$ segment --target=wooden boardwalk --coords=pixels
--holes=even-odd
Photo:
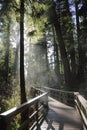
[[[49,109],[48,114],[41,127],[41,130],[83,130],[82,128],[82,124],[80,116],[78,112],[72,107],[70,107],[66,105],[51,98],[49,98]]]

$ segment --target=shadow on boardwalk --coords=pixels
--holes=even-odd
[[[78,112],[72,107],[70,107],[59,102],[51,98],[49,100],[49,111],[47,116],[41,127],[41,130],[83,130],[82,127],[82,123]]]

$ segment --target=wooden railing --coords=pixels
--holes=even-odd
[[[63,103],[67,104],[67,105],[75,107],[77,110],[78,111],[79,111],[83,125],[83,130],[87,130],[87,101],[82,95],[81,96],[79,92],[74,92],[64,91],[56,89],[45,87],[44,86],[44,90],[48,92],[49,92],[49,96],[53,97],[54,99],[58,99],[57,100],[62,102]]]
[[[48,109],[48,94],[49,93],[45,92],[27,102],[18,107],[13,108],[5,112],[0,114],[0,130],[25,130],[25,128],[29,130],[33,130],[38,129],[36,130],[40,129],[38,128],[42,122],[47,113]],[[21,118],[21,115],[24,111],[27,112],[28,118],[26,118],[24,122],[20,123],[21,121],[20,122]],[[19,121],[16,120],[19,119]]]
[[[44,87],[43,90],[47,92],[49,92],[49,96],[57,100],[70,106],[74,106],[74,92],[66,91],[56,89],[52,88]]]
[[[76,92],[75,94],[74,92],[75,98],[75,104],[76,108],[79,112],[80,113],[83,124],[83,129],[86,130],[87,130],[87,100],[81,95],[79,94],[81,93]]]
[[[18,107],[13,108],[1,114],[0,115],[0,130],[25,130],[26,127],[26,130],[37,130],[41,129],[39,128],[44,119],[47,114],[48,110],[48,94],[49,92],[49,96],[53,97],[55,99],[69,105],[76,107],[76,108],[79,112],[80,113],[83,124],[83,129],[86,130],[87,130],[87,100],[85,100],[85,98],[77,92],[74,92],[64,91],[56,89],[44,87],[44,91],[42,91],[38,89],[31,88],[31,93],[34,94],[30,96],[34,99],[32,99],[29,101],[25,103]],[[27,112],[27,118],[25,118],[24,122],[20,123],[21,115],[23,112]],[[16,120],[19,119],[18,121]],[[45,91],[47,92],[44,92]],[[34,97],[36,98],[33,98]]]

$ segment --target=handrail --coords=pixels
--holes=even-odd
[[[45,92],[45,91],[42,90],[38,88],[32,87],[31,86],[30,93],[30,97],[32,98],[36,97],[36,96],[41,94]]]
[[[67,104],[67,102],[69,106],[70,105],[74,104],[78,111],[79,111],[81,118],[83,122],[83,129],[86,130],[87,130],[87,100],[85,100],[85,99],[82,95],[81,96],[79,92],[73,92],[58,90],[58,89],[43,87],[44,91],[40,90],[41,89],[31,88],[31,89],[34,93],[33,97],[34,96],[36,96],[36,97],[32,99],[18,107],[13,108],[5,112],[0,114],[0,130],[11,130],[11,123],[15,123],[12,121],[15,119],[16,115],[22,114],[25,111],[27,111],[28,116],[22,124],[13,130],[17,129],[15,130],[25,130],[25,128],[29,128],[27,129],[32,130],[36,128],[37,129],[39,129],[39,127],[47,113],[48,109],[48,94],[49,92],[50,96],[60,101],[61,100]],[[33,110],[32,112],[32,108],[33,106]]]
[[[86,130],[87,130],[87,100],[81,95],[79,94],[81,93],[76,92],[74,93],[75,97],[75,102],[76,108],[79,112],[81,116],[81,118],[83,122],[83,129]]]
[[[67,104],[67,105],[75,107],[74,106],[74,92],[72,91],[66,91],[52,88],[44,87],[43,88],[44,91],[49,92],[49,96],[52,97],[57,100],[62,102],[63,103]]]
[[[69,91],[57,89],[45,87],[43,87],[44,91],[46,89],[56,91],[66,93],[73,94],[75,92],[73,91]]]
[[[82,95],[81,96],[79,92],[77,92],[65,91],[52,88],[44,87],[44,90],[48,92],[49,92],[50,96],[60,101],[62,101],[62,102],[72,106],[77,107],[75,108],[79,111],[83,124],[83,130],[87,130],[87,101]]]
[[[32,106],[34,110],[33,111],[32,113],[31,111],[31,115],[29,112],[28,118],[29,119],[27,119],[17,128],[15,129],[18,130],[22,130],[28,126],[29,128],[27,129],[32,130],[35,128],[37,129],[47,113],[48,109],[48,94],[49,93],[45,92],[43,93],[27,102],[18,107],[15,107],[5,112],[0,114],[0,130],[11,130],[11,124],[13,120],[18,114],[22,114],[22,112],[31,110]],[[33,124],[30,124],[31,123]]]

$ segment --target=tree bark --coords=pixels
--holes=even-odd
[[[81,46],[80,37],[80,25],[79,21],[78,8],[78,4],[79,3],[75,2],[76,13],[76,17],[77,31],[77,36],[78,50],[78,76],[77,76],[79,81],[80,80],[82,79],[83,71],[83,51]]]
[[[25,79],[24,66],[24,0],[20,0],[20,82],[21,96],[21,104],[25,102],[26,102],[26,98],[25,85]]]
[[[54,25],[57,37],[59,45],[61,56],[64,68],[64,71],[65,81],[68,88],[70,87],[71,78],[70,67],[68,59],[66,50],[64,41],[63,40],[61,31],[59,22],[58,21],[56,12],[55,7],[54,5],[53,8],[53,12],[54,16],[53,14],[53,20],[51,17],[52,21],[53,25]]]
[[[5,73],[5,80],[8,85],[8,82],[9,78],[8,80],[9,76],[8,78],[9,72],[9,53],[10,39],[10,23],[11,21],[9,16],[7,16],[8,22],[7,29],[7,33],[6,46],[5,59],[5,70],[6,68]]]
[[[61,84],[60,70],[59,63],[60,65],[59,60],[59,55],[58,50],[59,52],[58,48],[59,50],[56,38],[56,35],[55,30],[53,24],[52,26],[53,33],[54,41],[53,39],[54,43],[54,52],[55,66],[55,72],[57,76],[58,82],[58,90],[60,88]]]
[[[24,65],[24,0],[20,0],[20,83],[21,97],[21,104],[22,104],[27,101],[26,97],[25,86],[25,80]],[[28,110],[23,111],[21,115],[21,123],[22,123],[28,119],[28,111],[30,110],[26,109]],[[26,128],[22,130],[26,130],[25,129],[27,130],[28,130],[28,123],[26,127]]]

